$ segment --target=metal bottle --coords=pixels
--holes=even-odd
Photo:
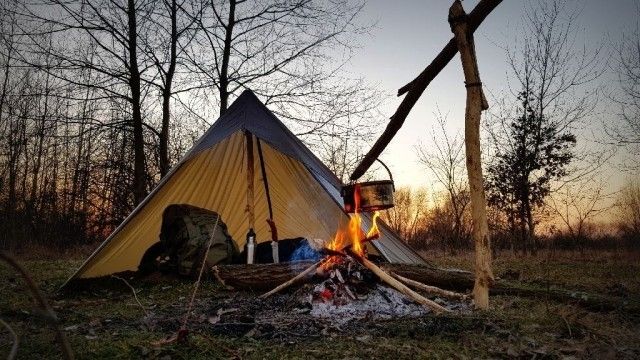
[[[255,241],[256,235],[252,227],[247,234],[246,239],[247,264],[252,264],[254,263],[255,255],[255,248],[256,244]]]

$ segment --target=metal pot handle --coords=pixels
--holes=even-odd
[[[381,160],[378,158],[375,159],[386,169],[386,170],[389,176],[390,180],[392,184],[393,191],[395,192],[395,185],[392,174],[390,170],[386,164]]]

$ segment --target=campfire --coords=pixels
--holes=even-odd
[[[310,303],[329,303],[335,306],[343,305],[353,301],[365,299],[369,291],[376,286],[378,279],[416,303],[436,313],[450,312],[450,310],[411,289],[411,287],[439,297],[463,301],[467,299],[466,295],[427,285],[398,275],[383,269],[367,258],[366,243],[379,238],[380,234],[377,223],[379,216],[377,211],[373,213],[371,228],[365,233],[362,229],[362,219],[359,211],[359,191],[355,190],[354,195],[355,208],[347,223],[339,227],[333,239],[325,243],[320,252],[325,255],[321,260],[308,267],[291,279],[281,284],[270,291],[259,297],[266,298],[292,285],[314,277],[323,279],[321,283],[315,286],[311,295]]]

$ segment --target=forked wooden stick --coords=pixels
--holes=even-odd
[[[449,310],[426,298],[412,290],[408,287],[387,273],[372,262],[348,249],[347,250],[348,254],[374,273],[376,275],[383,281],[389,285],[418,303],[438,313],[449,312]]]
[[[290,286],[300,279],[316,271],[318,267],[324,263],[326,259],[322,259],[309,267],[291,279],[285,282],[268,292],[258,297],[263,299],[268,297]]]
[[[402,282],[408,285],[425,291],[431,293],[439,295],[447,298],[461,300],[465,300],[469,297],[466,295],[461,293],[450,291],[433,286],[427,285],[422,283],[399,275],[392,272],[390,272],[390,276],[391,275]]]

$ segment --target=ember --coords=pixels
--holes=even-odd
[[[340,325],[356,319],[369,318],[374,319],[378,318],[385,319],[396,317],[420,317],[435,310],[421,305],[412,301],[401,293],[378,283],[374,274],[353,258],[348,256],[343,256],[338,264],[334,265],[332,269],[323,273],[326,278],[321,282],[314,285],[307,291],[302,293],[300,301],[308,306],[310,315],[317,318],[330,319]],[[459,302],[448,302],[441,298],[435,300],[447,310],[463,310],[471,308],[467,304]]]
[[[342,305],[350,301],[365,298],[371,287],[374,282],[371,276],[366,281],[362,273],[363,268],[349,257],[342,257],[338,265],[334,265],[333,268],[324,274],[328,278],[314,287],[310,302],[319,302],[332,303],[335,305]]]

